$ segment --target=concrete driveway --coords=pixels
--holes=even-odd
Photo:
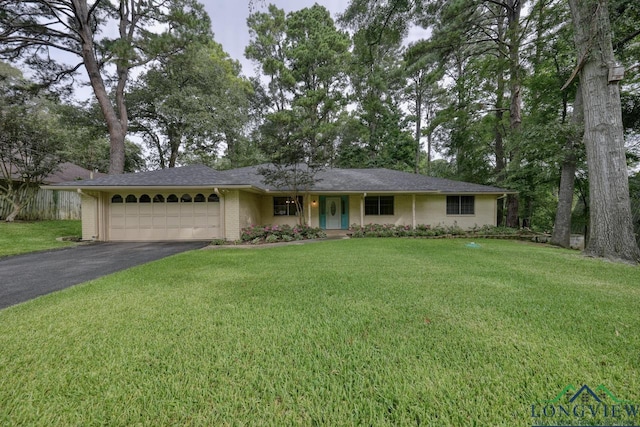
[[[97,278],[108,274],[186,251],[205,247],[209,242],[165,242],[119,243],[110,242],[82,245],[71,248],[0,258],[0,309],[46,294]]]

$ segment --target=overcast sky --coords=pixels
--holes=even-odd
[[[243,74],[247,77],[256,75],[255,64],[245,58],[244,51],[249,42],[249,33],[246,21],[251,12],[249,8],[249,0],[200,0],[210,17],[215,40],[222,45],[225,51],[234,59],[239,61],[243,68]],[[266,12],[269,4],[274,4],[279,8],[284,9],[285,13],[313,6],[316,2],[328,9],[335,21],[338,15],[345,11],[350,0],[254,0],[253,11]],[[92,91],[88,84],[76,86],[75,95],[77,99],[86,99],[94,96]],[[427,37],[427,32],[421,28],[414,27],[410,30],[406,40],[408,42]],[[71,61],[76,61],[75,56]],[[64,56],[61,52],[57,54]]]
[[[247,76],[254,75],[255,65],[244,57],[244,51],[249,41],[249,33],[246,21],[250,13],[249,6],[249,0],[200,0],[212,20],[212,28],[217,42],[223,45],[224,49],[234,59],[240,61],[243,67],[243,73]],[[350,0],[274,0],[268,1],[254,0],[254,11],[266,12],[268,4],[275,4],[279,9],[284,9],[286,13],[312,6],[317,3],[328,9],[334,19],[347,8]]]

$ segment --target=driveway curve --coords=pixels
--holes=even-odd
[[[115,272],[179,253],[205,247],[209,242],[143,242],[129,243],[110,242],[106,243],[95,243],[68,248],[0,258],[0,309],[16,304]]]

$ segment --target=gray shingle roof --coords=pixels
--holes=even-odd
[[[59,185],[59,187],[89,188],[94,187],[150,187],[154,186],[161,187],[172,187],[205,186],[213,185],[218,178],[220,172],[203,165],[193,165],[184,167],[164,169],[153,171],[104,176],[95,179],[64,183]]]
[[[439,178],[381,168],[371,169],[348,169],[331,168],[320,171],[316,176],[318,180],[311,190],[315,192],[321,191],[334,192],[432,192],[457,193],[503,193],[512,191],[496,187]],[[278,190],[264,184],[262,177],[258,172],[259,168],[266,165],[259,165],[230,170],[221,172],[223,182],[230,185],[237,184],[249,184],[262,189]]]
[[[95,177],[106,176],[106,174],[91,171],[70,162],[63,162],[58,165],[57,169],[43,179],[43,184],[47,184],[56,185],[65,182],[87,179],[91,176]],[[7,169],[11,169],[11,176],[13,180],[22,181],[21,175],[18,168],[13,165],[9,165],[5,163],[3,167]]]
[[[107,176],[106,174],[98,172],[92,172],[75,164],[67,162],[65,162],[60,165],[59,169],[45,178],[44,183],[47,184],[56,184],[71,181],[84,179],[88,179],[93,175],[95,178]]]
[[[432,192],[451,193],[491,193],[500,194],[512,192],[501,188],[445,179],[386,169],[345,169],[329,168],[316,174],[318,181],[310,190],[316,192],[413,192],[428,193]],[[195,165],[133,174],[111,175],[90,180],[78,181],[60,184],[55,187],[87,188],[106,187],[213,187],[250,186],[263,191],[272,191],[285,190],[266,185],[257,170],[262,166],[253,166],[223,171],[217,171],[202,165]]]

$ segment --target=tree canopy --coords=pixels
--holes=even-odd
[[[630,204],[628,176],[640,159],[640,101],[638,63],[640,55],[639,5],[623,0],[351,0],[339,17],[318,5],[287,13],[273,5],[253,4],[247,24],[251,38],[244,55],[256,64],[256,76],[245,78],[239,65],[214,39],[209,17],[197,0],[142,1],[30,0],[20,2],[0,0],[0,57],[18,61],[33,74],[40,85],[59,85],[86,71],[96,99],[81,107],[57,98],[56,113],[68,117],[63,154],[83,164],[113,173],[148,167],[171,167],[196,161],[223,168],[270,162],[263,175],[279,185],[301,193],[313,187],[315,172],[328,167],[384,167],[509,188],[519,192],[498,201],[497,224],[553,232],[553,243],[567,247],[571,232],[587,233],[591,255],[638,261],[632,226],[637,204]],[[54,50],[65,52],[78,61],[48,61]],[[132,163],[145,152],[147,165]],[[602,224],[626,225],[614,229],[600,228]]]

